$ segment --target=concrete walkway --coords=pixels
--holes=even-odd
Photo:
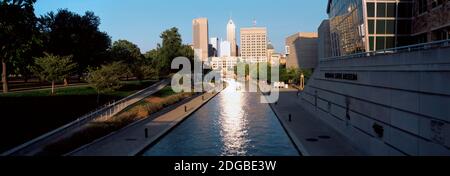
[[[127,127],[117,132],[100,139],[77,150],[69,154],[71,156],[134,156],[162,137],[173,128],[175,127],[185,119],[215,96],[218,93],[206,93],[201,96],[198,96],[192,99],[177,105],[171,109],[154,114],[148,118]],[[147,128],[147,138],[145,135],[145,131]],[[187,112],[185,112],[185,105],[187,108]]]
[[[301,99],[297,97],[297,89],[281,89],[279,102],[276,104],[271,104],[272,108],[277,115],[282,124],[302,154],[306,156],[358,156],[363,154],[351,145],[349,141],[343,136],[319,119],[315,118],[312,114],[303,109],[300,103]],[[289,121],[289,114],[291,114],[291,121]]]

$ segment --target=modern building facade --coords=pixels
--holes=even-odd
[[[329,16],[330,24],[331,49],[333,56],[343,56],[361,52],[376,51],[408,45],[428,42],[448,39],[450,26],[450,7],[449,0],[352,0],[329,0],[328,5],[327,12]]]
[[[231,51],[231,56],[235,57],[238,56],[237,42],[236,39],[236,26],[232,19],[230,19],[227,24],[227,41],[231,42],[230,43]]]
[[[332,56],[342,56],[362,52],[382,50],[407,45],[413,43],[410,37],[411,33],[412,15],[413,0],[349,0],[329,0],[327,11],[330,21],[330,29]]]
[[[412,27],[412,35],[414,38],[416,43],[421,43],[442,40],[450,39],[450,0],[415,0],[414,10],[413,13],[414,17]]]
[[[407,49],[346,56],[361,51],[374,51],[411,44],[448,39],[448,1],[429,0],[329,0],[328,11],[330,18],[330,30],[332,54],[338,56],[344,56],[337,59],[322,59],[307,84],[302,94],[301,106],[311,113],[313,117],[334,128],[336,132],[346,137],[345,141],[366,155],[421,156],[450,156],[450,109],[446,107],[450,104],[450,92],[448,78],[450,74],[450,48],[448,41],[444,41],[411,46]]]
[[[241,51],[241,56],[245,58],[253,58],[259,60],[266,60],[267,63],[267,29],[264,27],[251,27],[249,28],[241,28],[240,33],[241,46],[240,53]]]
[[[314,69],[318,63],[318,33],[307,33],[301,32],[290,36],[286,38],[286,53],[287,57],[286,66],[289,68]]]
[[[199,58],[203,61],[207,60],[209,56],[209,44],[208,23],[208,19],[206,18],[196,18],[198,19],[194,19],[192,23],[193,27],[193,44],[194,50],[197,50],[201,52],[198,53],[198,58]]]
[[[327,58],[332,56],[331,49],[330,30],[330,25],[329,20],[323,20],[321,24],[318,29],[318,57],[319,59],[323,58]]]

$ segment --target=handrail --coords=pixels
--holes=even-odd
[[[167,80],[163,80],[156,83],[146,88],[124,98],[119,101],[108,104],[103,106],[99,109],[88,113],[73,121],[54,130],[44,134],[27,142],[1,154],[0,156],[7,156],[16,154],[31,146],[35,144],[46,140],[54,136],[58,136],[68,131],[72,130],[85,124],[90,121],[95,119],[110,111],[123,103],[126,103],[122,106],[122,110],[132,104],[127,104],[127,102],[140,95],[148,90],[162,85],[167,82]],[[121,111],[115,111],[116,113]]]
[[[349,55],[343,56],[331,57],[320,59],[320,62],[324,62],[336,60],[343,60],[347,59],[356,58],[368,57],[378,55],[385,55],[399,53],[415,51],[427,50],[435,48],[446,47],[450,47],[450,39],[445,40],[437,41],[426,43],[424,43],[411,45],[399,47],[382,50],[366,52],[357,53]]]

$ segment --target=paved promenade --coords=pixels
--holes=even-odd
[[[195,97],[195,98],[179,103],[171,108],[164,110],[163,111],[152,115],[148,118],[142,121],[136,123],[117,132],[100,139],[77,150],[69,154],[72,156],[132,156],[137,154],[150,145],[155,142],[165,134],[180,123],[190,115],[215,96],[218,93],[205,93],[204,95]],[[147,136],[144,134],[147,129]],[[187,108],[187,112],[185,112],[185,107]]]
[[[300,104],[301,99],[297,97],[297,89],[281,89],[279,102],[276,104],[271,104],[271,106],[274,111],[292,139],[303,155],[308,156],[353,156],[364,155],[362,153],[352,146],[348,140],[343,136],[319,119],[314,118],[313,115],[306,111]],[[289,121],[289,114],[291,114],[291,121]]]

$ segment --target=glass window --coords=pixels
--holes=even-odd
[[[410,45],[412,44],[411,37],[407,36],[398,36],[397,39],[397,45],[398,47]]]
[[[375,17],[375,4],[373,3],[367,3],[367,16],[370,17]]]
[[[395,34],[395,20],[387,20],[386,23],[386,34]]]
[[[411,24],[411,20],[398,20],[397,23],[398,28],[397,31],[398,34],[411,34],[411,28],[412,28]]]
[[[374,51],[374,38],[375,37],[371,36],[369,38],[369,49],[370,51]]]
[[[443,4],[443,0],[432,0],[432,8],[434,8],[438,6]]]
[[[418,3],[418,8],[419,14],[421,14],[427,11],[427,0],[419,0]]]
[[[386,29],[385,24],[386,20],[377,20],[376,23],[376,33],[379,34],[384,34],[386,33]]]
[[[369,34],[374,34],[375,28],[374,22],[375,24],[374,20],[368,20],[368,30]]]
[[[395,46],[395,37],[386,37],[385,41],[386,39],[386,46],[387,50],[389,48],[394,48]]]
[[[412,7],[412,4],[410,3],[399,3],[398,6],[398,17],[402,17],[407,18],[412,17],[412,13],[413,11],[411,7]]]
[[[377,3],[377,17],[385,17],[386,15],[386,3]]]
[[[396,4],[394,3],[388,3],[386,8],[387,12],[387,17],[395,17],[396,15]]]
[[[384,50],[385,48],[385,37],[376,37],[376,50]]]

